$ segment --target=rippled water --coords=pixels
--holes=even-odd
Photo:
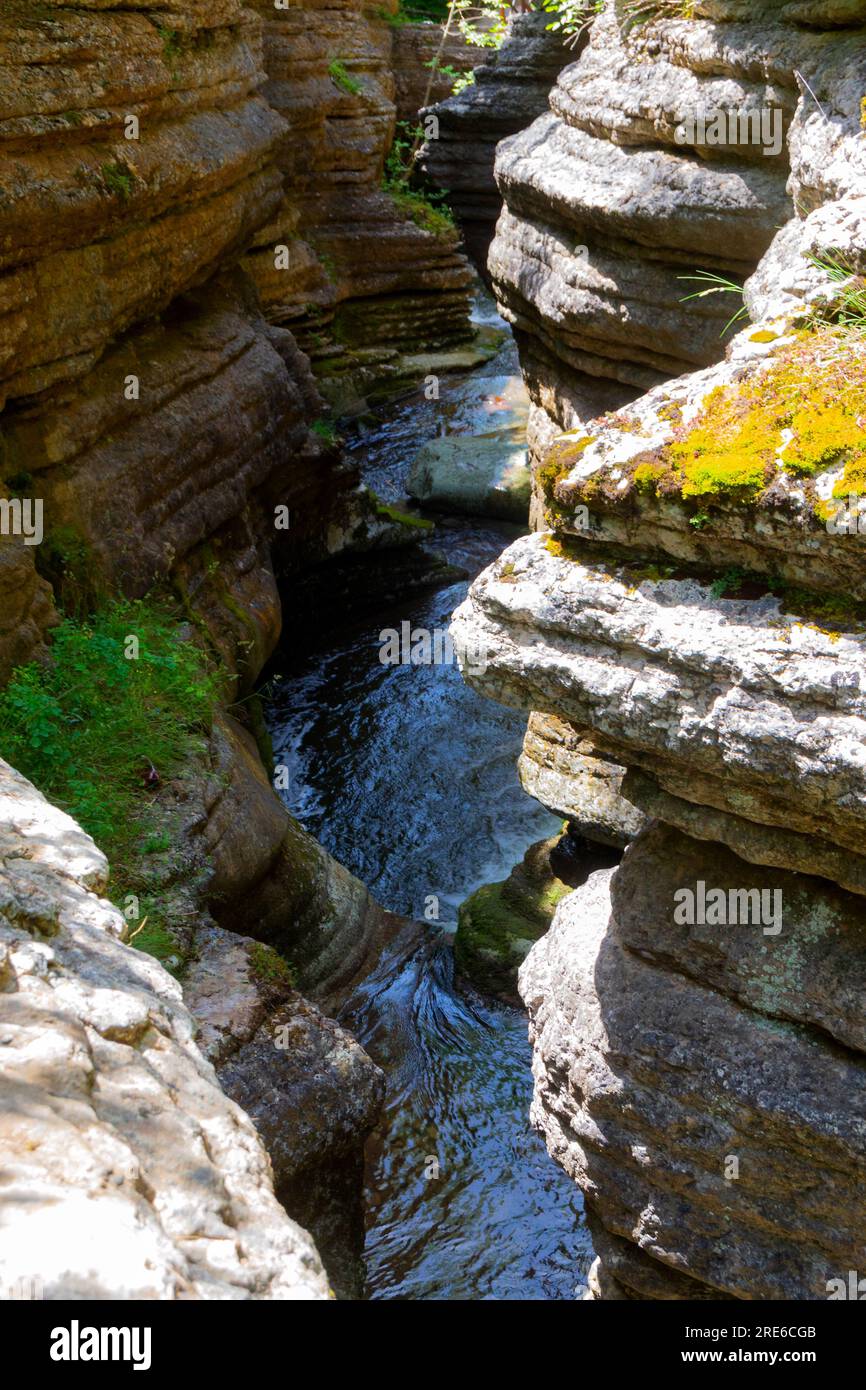
[[[463,582],[330,634],[321,646],[283,668],[268,714],[276,755],[290,770],[289,807],[330,851],[365,882],[382,905],[420,919],[436,899],[440,916],[418,945],[391,949],[345,1008],[344,1020],[389,1076],[385,1122],[368,1153],[366,1270],[370,1297],[413,1299],[571,1299],[581,1291],[591,1252],[576,1189],[549,1157],[527,1120],[532,1087],[525,1014],[455,986],[450,936],[459,903],[478,885],[505,877],[531,842],[554,833],[559,823],[520,790],[515,767],[526,718],[482,699],[464,685],[455,666],[382,666],[379,631],[408,619],[415,627],[445,627],[468,586]],[[416,398],[359,433],[353,446],[380,495],[398,497],[413,452],[441,430],[442,415]],[[503,397],[502,360],[492,369],[449,384],[449,428],[474,433]],[[435,545],[474,572],[493,559],[515,533],[506,527],[455,520],[439,527]]]

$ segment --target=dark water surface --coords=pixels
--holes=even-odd
[[[379,660],[380,630],[409,620],[414,627],[445,628],[468,585],[463,582],[329,634],[319,648],[284,666],[267,714],[278,761],[290,768],[289,809],[387,908],[418,919],[439,913],[419,947],[390,949],[350,1002],[342,1017],[388,1074],[386,1123],[369,1147],[366,1264],[370,1297],[410,1299],[571,1299],[582,1291],[591,1249],[576,1188],[549,1157],[527,1121],[532,1087],[525,1014],[454,985],[450,936],[459,903],[479,884],[504,878],[531,842],[555,832],[559,823],[520,789],[515,768],[526,719],[482,699],[464,685],[455,666],[384,666]],[[357,435],[353,447],[367,478],[382,496],[398,499],[409,463],[420,445],[442,431],[442,412],[417,399],[400,404]],[[449,385],[448,429],[464,434],[491,428],[485,420],[511,398],[503,372],[514,371],[513,359],[506,353],[496,364]],[[507,527],[456,519],[437,528],[435,547],[474,573],[498,554],[516,532]]]

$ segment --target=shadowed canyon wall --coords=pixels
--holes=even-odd
[[[475,72],[474,82],[438,104],[431,110],[438,122],[437,138],[426,141],[419,155],[420,166],[434,183],[447,190],[473,261],[486,277],[488,250],[502,202],[493,174],[497,142],[529,125],[547,106],[548,94],[564,64],[573,62],[586,38],[567,48],[560,34],[550,30],[551,16],[545,12],[513,14],[501,48],[487,52]]]
[[[415,381],[425,374],[400,359],[422,349],[445,349],[472,339],[468,321],[470,273],[453,231],[431,235],[402,214],[381,184],[384,163],[395,129],[394,29],[386,19],[397,3],[366,7],[361,0],[295,5],[277,12],[267,0],[256,0],[264,28],[265,97],[286,120],[277,155],[285,192],[274,217],[261,228],[247,261],[270,321],[292,327],[314,364],[328,396],[340,404],[372,382],[409,375]],[[286,268],[274,267],[273,245],[286,246]]]

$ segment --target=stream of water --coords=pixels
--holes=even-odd
[[[435,898],[440,916],[415,947],[388,950],[344,1010],[343,1020],[387,1072],[388,1090],[384,1124],[368,1146],[365,1257],[368,1296],[378,1299],[572,1299],[581,1294],[592,1253],[577,1189],[547,1154],[528,1120],[532,1083],[525,1014],[454,984],[451,938],[459,904],[477,885],[504,878],[532,842],[553,833],[560,823],[521,790],[515,770],[526,718],[482,699],[466,687],[454,665],[386,666],[379,661],[380,630],[408,619],[414,627],[444,628],[468,587],[460,582],[334,632],[283,669],[267,716],[278,760],[290,770],[289,810],[392,911],[422,920]],[[351,443],[370,485],[389,501],[403,498],[408,464],[421,445],[442,432],[487,433],[499,418],[514,429],[524,406],[512,347],[483,369],[443,384],[442,401],[410,397],[361,428]],[[437,526],[435,548],[474,574],[490,562],[516,533],[514,527],[451,519]]]

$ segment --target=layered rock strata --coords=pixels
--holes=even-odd
[[[380,512],[341,459],[307,358],[287,328],[267,319],[240,256],[283,206],[286,123],[265,97],[261,17],[238,0],[102,4],[8,0],[0,20],[0,165],[0,681],[25,661],[49,659],[55,597],[66,613],[168,589],[190,620],[182,635],[206,641],[225,673],[225,699],[250,690],[281,634],[281,592],[302,571],[356,545],[362,553],[405,544],[405,528]],[[9,1132],[17,1163],[48,1164],[9,1206],[8,1277],[31,1271],[18,1222],[30,1200],[37,1224],[54,1203],[59,1264],[43,1263],[46,1286],[70,1297],[321,1297],[328,1287],[311,1241],[287,1219],[273,1198],[267,1158],[248,1120],[223,1097],[191,1039],[192,1025],[176,984],[147,956],[118,944],[124,923],[109,905],[88,897],[67,864],[68,822],[40,801],[44,837],[32,856],[48,855],[72,906],[57,952],[15,948],[3,976],[10,998],[31,995],[48,1067],[30,1074],[22,1103],[45,1109],[46,1151],[29,1161],[14,1105]],[[299,984],[330,998],[375,956],[390,922],[362,887],[284,812],[248,733],[218,717],[202,765],[182,769],[157,795],[171,843],[155,869],[162,911],[176,947],[172,969],[195,964],[198,933],[247,925],[292,958]],[[344,1082],[345,1140],[354,1162],[378,1101],[379,1078],[368,1058],[315,1009],[293,996],[294,1030],[266,1138],[280,1149],[274,1116],[293,1091],[312,1106]],[[100,1192],[111,1189],[114,1152],[127,1177],[80,1261],[72,1246]],[[155,1084],[153,1118],[164,1139],[123,1130],[125,1070],[132,1104]],[[138,1021],[101,1036],[89,995],[97,988]],[[396,241],[430,256],[429,240],[389,209],[381,213]],[[41,545],[26,545],[14,508],[43,507]],[[243,1100],[268,1110],[264,1071],[249,1064]],[[57,1082],[49,1063],[52,1046],[74,1059],[73,1082]],[[376,125],[374,167],[393,119],[390,96]],[[81,1148],[62,1192],[64,1133]],[[129,1232],[128,1258],[112,1254],[111,1222]],[[67,1012],[52,997],[56,976],[69,979]],[[88,884],[103,892],[108,869],[91,846],[98,867]],[[34,883],[32,897],[49,908],[54,887]],[[424,278],[424,305],[436,302],[436,276]],[[311,1136],[296,1147],[306,1163],[314,1147]],[[336,1152],[321,1135],[320,1165]],[[30,843],[9,858],[31,857]]]
[[[629,863],[637,843],[615,875],[599,874],[563,902],[548,936],[533,950],[520,976],[535,1052],[534,1120],[544,1130],[551,1152],[582,1187],[601,1238],[602,1268],[629,1297],[677,1299],[723,1296],[751,1299],[824,1299],[830,1282],[863,1262],[864,1059],[812,1026],[814,993],[804,958],[785,982],[785,1014],[773,1005],[780,986],[774,966],[762,960],[766,985],[759,1012],[738,1003],[737,980],[722,966],[712,987],[700,977],[691,939],[675,957],[691,963],[687,974],[672,968],[663,934],[648,947],[630,904],[621,923],[619,904],[610,915],[613,882],[625,893],[648,864]],[[738,885],[755,874],[741,863],[733,875]],[[814,919],[808,912],[796,926],[814,932]],[[608,1265],[610,1245],[626,1253]],[[716,931],[710,950],[722,953]],[[751,939],[751,928],[733,928]]]
[[[530,715],[518,767],[521,784],[526,792],[555,814],[568,818],[575,832],[596,843],[622,848],[638,834],[646,820],[632,798],[623,794],[624,769],[616,763],[600,756],[592,740],[558,716],[536,712]]]
[[[39,550],[41,568],[56,584],[138,596],[156,582],[179,588],[233,670],[249,685],[272,649],[280,627],[273,559],[286,576],[360,540],[363,546],[401,540],[359,490],[356,471],[341,464],[308,361],[277,313],[264,318],[247,275],[234,268],[242,252],[266,230],[283,207],[292,165],[284,156],[305,136],[267,101],[262,19],[241,3],[100,7],[56,3],[33,10],[13,0],[0,23],[0,156],[6,171],[0,221],[0,405],[0,480],[16,498],[43,502],[45,543]],[[361,347],[395,326],[387,306],[405,292],[412,348],[440,336],[437,313],[467,336],[466,268],[459,255],[398,214],[377,185],[393,126],[390,26],[351,12],[297,10],[272,21],[309,30],[325,23],[312,85],[292,71],[284,100],[320,124],[323,148],[345,136],[350,154],[330,153],[348,182],[304,158],[305,220],[351,239],[366,216],[369,237],[385,232],[395,253],[392,265],[366,242],[339,299],[372,297],[354,325]],[[347,27],[375,49],[378,101],[372,146],[366,105],[354,123],[342,120],[347,97],[327,74],[328,54]],[[25,552],[18,546],[3,550],[3,572],[15,570],[21,635],[5,664],[37,651],[51,613]],[[315,309],[316,292],[306,281],[299,292],[303,312]]]
[[[551,15],[539,12],[514,15],[501,47],[488,53],[475,69],[474,82],[430,109],[438,124],[437,138],[425,141],[418,163],[434,184],[448,191],[449,199],[457,214],[470,256],[482,274],[487,275],[487,255],[502,201],[493,176],[497,142],[527,127],[547,106],[548,94],[563,66],[574,61],[583,43],[566,48],[561,35],[550,30]]]
[[[363,1172],[363,1142],[379,1118],[384,1094],[385,1077],[353,1038],[294,989],[280,959],[250,939],[206,925],[195,933],[195,958],[184,979],[184,999],[200,1028],[199,1046],[214,1065],[223,1090],[251,1117],[272,1161],[276,1194],[288,1212],[310,1229],[338,1296],[360,1297],[363,1232],[360,1195]]]
[[[165,580],[182,589],[232,667],[252,679],[277,640],[280,612],[269,552],[288,533],[292,554],[326,550],[329,521],[358,510],[355,478],[308,428],[324,408],[291,334],[265,324],[246,276],[223,271],[280,203],[283,182],[275,160],[284,123],[262,97],[261,27],[256,15],[235,0],[215,6],[192,2],[183,11],[50,5],[36,14],[14,3],[0,22],[0,155],[8,172],[0,218],[0,266],[4,273],[0,376],[6,408],[0,420],[0,476],[16,494],[44,505],[41,566],[61,588],[64,575],[78,588],[136,596]],[[36,631],[44,627],[46,609],[19,559],[21,618]],[[276,532],[274,506],[286,506],[295,531]]]
[[[641,771],[641,782],[676,787],[674,806],[687,805],[703,839],[651,827],[636,838],[615,875],[599,875],[561,904],[550,933],[531,952],[520,976],[535,1045],[535,1118],[555,1156],[583,1187],[595,1221],[620,1241],[630,1241],[662,1267],[643,1274],[607,1271],[634,1297],[706,1297],[700,1285],[733,1297],[816,1298],[862,1254],[862,1172],[866,1109],[864,1042],[856,1022],[863,895],[828,885],[827,842],[848,845],[853,868],[840,876],[848,888],[858,886],[856,842],[863,839],[860,681],[865,674],[862,638],[825,633],[779,614],[779,600],[720,600],[694,579],[634,582],[634,574],[551,555],[541,535],[506,551],[507,582],[483,575],[455,619],[456,642],[486,643],[488,670],[465,672],[476,688],[517,707],[551,709],[591,734],[594,747]],[[758,895],[781,914],[720,927],[711,918],[680,924],[675,915],[679,891],[699,886]],[[735,808],[725,819],[750,828],[736,843],[753,863],[711,842],[718,798]],[[769,867],[779,829],[801,849],[797,872]],[[667,814],[665,791],[642,801],[656,814]],[[666,1279],[668,1269],[699,1282],[695,1291]]]
[[[395,30],[387,23],[388,4],[372,15],[360,0],[275,10],[269,0],[254,0],[264,25],[265,96],[285,120],[278,156],[284,191],[278,208],[257,234],[246,261],[271,322],[292,328],[312,360],[325,393],[339,411],[353,406],[373,387],[410,376],[419,381],[425,372],[400,360],[419,351],[446,351],[470,340],[469,305],[470,270],[457,248],[458,237],[445,226],[435,234],[416,223],[382,187],[384,162],[394,136],[396,112],[392,48]]]
[[[865,84],[862,8],[786,7],[768,16],[698,5],[693,20],[659,20],[624,33],[608,7],[580,64],[563,75],[547,116],[501,153],[508,208],[499,229],[503,262],[543,218],[555,229],[566,206],[589,251],[560,262],[582,294],[597,269],[595,242],[672,267],[716,228],[716,255],[759,251],[784,169],[795,214],[773,237],[745,291],[752,324],[733,339],[723,362],[657,385],[633,404],[590,420],[580,407],[567,331],[597,335],[596,374],[624,384],[646,347],[661,347],[666,327],[645,338],[624,277],[609,279],[615,313],[608,329],[598,304],[572,319],[554,278],[503,276],[502,299],[521,319],[527,373],[544,426],[537,433],[537,524],[553,531],[520,540],[474,584],[453,625],[457,647],[477,654],[464,676],[489,696],[557,720],[627,772],[619,788],[649,820],[615,871],[596,875],[560,905],[550,931],[530,952],[520,977],[534,1044],[535,1119],[552,1153],[583,1188],[599,1258],[589,1286],[600,1298],[823,1298],[862,1261],[866,1051],[857,1020],[862,951],[866,629],[862,572],[863,350],[855,304],[866,252],[862,206],[866,183],[860,105]],[[732,113],[766,103],[782,112],[785,150],[759,164],[754,150],[677,141],[696,102]],[[642,169],[634,198],[604,202],[604,177]],[[699,357],[704,315],[674,334],[678,353]],[[603,38],[617,84],[600,71]],[[666,246],[654,244],[648,226],[666,227]],[[642,359],[663,377],[681,367]],[[617,46],[641,62],[617,67]]]
[[[685,295],[702,287],[681,278],[704,271],[743,283],[794,209],[785,187],[789,164],[782,140],[799,98],[795,67],[813,70],[817,41],[791,27],[778,54],[779,30],[749,19],[723,26],[708,20],[666,20],[628,28],[618,7],[609,4],[591,26],[588,45],[579,60],[564,69],[550,95],[549,110],[498,148],[495,177],[505,204],[488,262],[501,309],[516,329],[524,370],[536,408],[533,437],[542,448],[552,428],[570,428],[681,372],[708,364],[721,357],[724,324],[737,307],[732,295],[713,294],[684,305]],[[691,119],[707,111],[736,119],[766,108],[778,114],[779,151],[763,156],[771,144],[706,144],[705,127],[692,128]]]
[[[5,764],[0,763],[0,1033],[4,1045],[0,1145],[4,1174],[0,1282],[5,1297],[37,1296],[51,1299],[328,1298],[328,1283],[311,1239],[285,1213],[274,1196],[270,1161],[250,1120],[220,1089],[212,1067],[194,1042],[194,1025],[177,983],[156,961],[123,944],[126,922],[103,897],[109,867],[88,836]]]

